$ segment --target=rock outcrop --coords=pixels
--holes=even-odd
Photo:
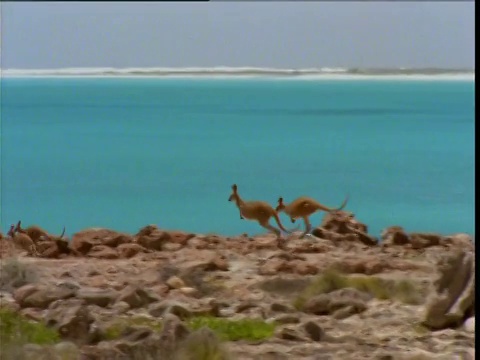
[[[381,245],[368,232],[367,226],[348,213],[339,211],[327,215],[312,237],[300,239],[297,232],[287,237],[282,247],[272,234],[230,237],[165,230],[153,225],[145,226],[135,236],[106,229],[87,229],[74,234],[71,242],[42,237],[37,242],[38,258],[14,248],[9,237],[0,237],[0,313],[13,312],[33,322],[41,322],[59,334],[58,344],[49,345],[25,344],[15,354],[17,359],[55,359],[66,353],[84,360],[168,358],[172,360],[200,358],[198,354],[208,354],[215,359],[340,359],[344,360],[425,358],[452,359],[458,357],[473,359],[475,348],[475,266],[474,243],[466,233],[447,236],[429,233],[409,233],[397,226],[384,230]],[[437,266],[437,259],[446,259]]]
[[[426,306],[423,324],[429,328],[435,330],[439,330],[451,327],[457,327],[461,325],[467,317],[474,316],[475,300],[475,257],[472,252],[461,251],[456,254],[449,256],[440,263],[438,267],[439,275],[438,279],[434,282],[435,289]]]

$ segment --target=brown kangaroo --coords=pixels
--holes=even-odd
[[[27,234],[35,243],[43,237],[45,238],[49,238],[49,236],[48,232],[36,225],[34,225],[30,226],[25,229],[24,230],[21,226],[21,220],[19,220],[15,228],[15,232],[25,234]]]
[[[15,246],[22,249],[23,250],[27,251],[29,255],[35,256],[39,256],[36,248],[35,243],[27,233],[17,232],[14,224],[12,224],[9,230],[8,234],[12,239]]]
[[[284,204],[282,196],[278,200],[278,206],[276,207],[276,211],[279,212],[283,211],[288,215],[294,224],[297,218],[303,218],[305,225],[305,230],[302,234],[300,238],[302,238],[306,235],[310,233],[311,229],[311,224],[309,220],[310,216],[317,211],[321,211],[332,212],[342,210],[346,205],[350,196],[347,195],[344,201],[339,208],[330,208],[321,204],[315,200],[309,197],[304,196],[296,199],[288,204]]]
[[[238,193],[238,188],[235,183],[232,187],[232,193],[228,199],[228,201],[234,201],[240,212],[241,218],[257,221],[262,227],[275,233],[280,240],[281,236],[281,231],[275,227],[269,224],[270,217],[274,217],[280,229],[287,233],[291,233],[291,230],[285,229],[281,222],[275,209],[269,203],[262,201],[246,201],[242,199]]]

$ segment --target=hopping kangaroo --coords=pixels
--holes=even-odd
[[[30,226],[25,229],[24,230],[21,226],[21,220],[19,220],[16,226],[14,231],[18,233],[27,234],[35,243],[41,239],[44,238],[48,238],[49,236],[48,232],[36,225],[34,225]]]
[[[339,208],[330,208],[323,205],[311,198],[307,197],[300,197],[296,199],[290,203],[285,205],[281,196],[278,200],[278,205],[276,208],[277,212],[283,211],[288,215],[294,224],[297,218],[303,218],[305,225],[305,230],[302,234],[300,238],[302,238],[306,235],[310,233],[311,229],[311,224],[309,220],[310,216],[317,211],[323,211],[330,212],[342,210],[346,205],[350,196],[347,195],[344,201]]]
[[[12,224],[9,230],[8,234],[12,239],[15,246],[23,250],[27,251],[28,254],[34,256],[38,256],[38,253],[36,248],[35,243],[31,238],[30,236],[25,233],[17,232],[14,224]]]
[[[238,193],[238,188],[236,184],[232,185],[233,191],[227,201],[235,201],[236,205],[239,209],[241,218],[249,220],[254,220],[258,222],[261,226],[273,232],[281,239],[281,231],[268,223],[272,216],[274,217],[280,229],[287,233],[291,233],[291,231],[284,228],[279,218],[277,213],[273,207],[267,203],[263,201],[244,201]]]

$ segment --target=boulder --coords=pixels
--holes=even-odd
[[[475,316],[469,318],[464,322],[463,327],[465,330],[466,331],[471,333],[475,333]]]
[[[121,233],[116,231],[103,228],[89,228],[73,234],[71,241],[71,248],[75,251],[83,255],[87,254],[92,247],[96,245],[102,245],[109,246],[108,244],[117,246],[122,243],[128,239],[132,239],[129,235]]]
[[[382,244],[387,245],[405,245],[409,243],[410,242],[408,234],[406,233],[402,227],[398,226],[392,226],[383,230],[381,235],[382,243]]]
[[[172,276],[166,281],[166,285],[167,285],[172,289],[179,289],[185,287],[186,287],[186,285],[182,279],[176,276]]]
[[[323,219],[321,225],[312,231],[312,235],[324,239],[330,240],[334,242],[343,241],[356,241],[369,246],[374,246],[378,242],[376,238],[368,234],[367,226],[355,219],[354,215],[351,213],[343,211],[334,211],[336,212],[327,213]]]
[[[94,320],[88,308],[82,299],[69,299],[67,300],[60,300],[52,303],[47,312],[45,319],[47,325],[57,330],[62,338],[73,342],[78,345],[88,344],[93,342],[96,337],[94,330],[91,326],[93,324]]]
[[[166,233],[166,240],[169,242],[179,244],[183,246],[187,245],[189,239],[193,239],[196,235],[192,233],[190,233],[179,231],[169,231],[167,232]]]
[[[411,243],[413,249],[421,249],[433,246],[436,246],[441,245],[442,241],[445,238],[442,235],[433,233],[411,233],[409,234],[410,240],[410,245]]]
[[[78,290],[76,297],[80,299],[84,300],[85,304],[90,305],[96,305],[100,307],[105,307],[114,302],[118,295],[116,291],[109,289],[87,288],[82,288]]]
[[[138,244],[132,243],[125,243],[119,245],[116,250],[120,258],[131,258],[140,253],[146,252],[146,249],[142,246]]]
[[[475,258],[474,253],[464,251],[461,251],[440,261],[438,265],[438,269],[439,275],[434,284],[435,291],[428,300],[425,308],[423,325],[433,330],[439,330],[451,327],[457,327],[461,325],[465,319],[474,314],[475,298]]]
[[[158,317],[163,316],[166,314],[172,314],[181,319],[184,319],[189,317],[193,314],[189,307],[177,301],[166,300],[156,303],[152,304],[149,308],[149,313],[151,316]]]
[[[461,233],[457,234],[455,234],[444,238],[442,242],[443,245],[451,246],[455,247],[469,251],[475,251],[474,242],[471,236],[467,234]]]
[[[275,336],[283,340],[302,342],[304,342],[308,341],[307,337],[306,336],[301,330],[296,327],[288,326],[284,326],[282,327],[278,327],[275,331]]]
[[[137,308],[142,307],[151,303],[158,301],[157,297],[151,293],[137,286],[131,285],[122,290],[117,299],[117,301],[122,301],[128,304],[132,308]]]
[[[31,286],[27,285],[23,287],[18,289],[14,294],[15,299],[19,305],[23,308],[33,307],[34,308],[46,308],[52,303],[57,300],[70,298],[76,296],[76,290],[60,286]]]
[[[320,341],[325,340],[326,336],[325,330],[319,325],[316,322],[312,321],[308,321],[301,326],[310,338],[311,340],[316,341]]]
[[[104,245],[96,245],[91,248],[87,255],[94,258],[101,259],[118,259],[118,254],[117,250],[108,246]]]
[[[119,233],[115,233],[104,237],[101,240],[101,244],[106,246],[113,247],[118,247],[119,245],[126,244],[131,244],[133,241],[133,236],[126,234]]]
[[[368,226],[360,222],[355,218],[354,214],[349,212],[343,211],[335,211],[326,214],[323,219],[320,227],[338,234],[348,234],[353,232],[353,229],[363,233],[368,233]]]
[[[352,288],[344,288],[342,289],[336,290],[329,293],[317,295],[311,298],[304,304],[303,309],[304,312],[319,315],[332,315],[337,311],[349,307],[350,314],[361,313],[367,309],[367,302],[373,297],[369,294]]]

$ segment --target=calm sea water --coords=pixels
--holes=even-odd
[[[281,194],[287,202],[301,195],[309,195],[328,206],[338,206],[349,193],[348,209],[369,226],[369,232],[377,236],[388,225],[401,225],[409,231],[474,232],[474,83],[466,81],[323,81],[239,79],[51,78],[6,78],[1,80],[1,219],[3,231],[20,218],[25,224],[38,224],[52,232],[60,232],[64,224],[69,235],[86,227],[108,227],[133,233],[146,224],[203,233],[216,232],[228,235],[265,232],[256,223],[240,219],[234,204],[227,201],[232,183],[238,184],[240,194],[246,199],[262,199],[274,205]],[[321,222],[322,212],[311,217],[314,224]],[[281,215],[284,225],[291,227],[285,215]]]

